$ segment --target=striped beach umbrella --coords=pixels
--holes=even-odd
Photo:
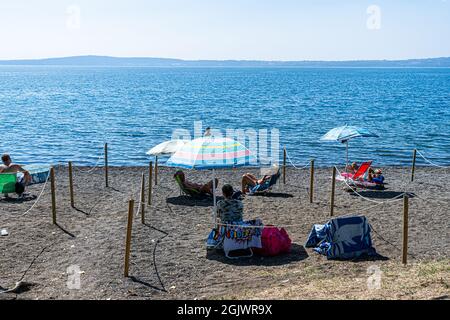
[[[247,148],[239,142],[232,139],[212,136],[208,136],[192,140],[172,155],[172,157],[167,161],[166,166],[199,170],[213,170],[213,190],[214,212],[216,218],[216,209],[215,178],[215,169],[233,168],[252,165],[256,164],[256,159]]]
[[[346,144],[346,164],[348,168],[348,141],[354,138],[363,137],[379,137],[377,134],[373,133],[367,129],[361,127],[344,125],[346,126],[343,126],[332,129],[323,136],[321,137],[320,141],[338,141]]]

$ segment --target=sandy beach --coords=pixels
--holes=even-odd
[[[148,168],[130,167],[110,167],[110,188],[105,188],[102,167],[87,173],[88,168],[78,168],[74,173],[76,210],[70,207],[67,167],[56,167],[57,193],[57,226],[52,224],[50,188],[49,183],[34,209],[23,215],[36,201],[0,201],[0,229],[7,229],[10,235],[0,238],[0,289],[12,288],[20,280],[28,286],[19,292],[0,294],[0,299],[192,299],[251,298],[270,299],[280,298],[355,299],[362,298],[401,299],[441,299],[450,297],[449,240],[450,170],[417,167],[415,183],[410,183],[410,168],[400,167],[383,168],[388,183],[386,191],[361,191],[362,197],[346,191],[339,182],[336,186],[335,216],[358,214],[366,216],[376,232],[371,235],[380,258],[354,261],[330,261],[303,246],[313,224],[328,222],[330,210],[331,168],[316,168],[314,202],[309,204],[309,169],[287,168],[287,184],[281,181],[268,195],[244,197],[245,219],[261,218],[265,224],[285,226],[293,242],[292,253],[272,258],[255,257],[236,261],[228,260],[219,253],[206,251],[205,240],[212,226],[212,202],[195,200],[181,195],[173,177],[174,169],[161,167],[158,175],[159,183],[153,188],[153,204],[146,208],[146,225],[141,224],[140,216],[135,215],[132,237],[130,278],[123,278],[123,269],[128,199],[138,197],[141,175]],[[409,193],[409,247],[408,266],[403,266],[401,261],[403,203],[399,197],[405,190]],[[258,175],[258,170],[239,169],[216,172],[222,186],[225,181],[239,188],[241,174],[249,171]],[[381,290],[366,290],[369,266],[378,266],[383,273]],[[74,265],[80,267],[81,285],[79,290],[69,290],[67,268]],[[190,180],[201,182],[211,179],[211,172],[187,172]],[[43,184],[30,187],[27,191],[37,196],[42,190]]]

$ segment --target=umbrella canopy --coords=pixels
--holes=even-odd
[[[162,143],[154,147],[147,152],[147,155],[156,156],[167,155],[171,155],[173,154],[180,149],[186,144],[190,141],[188,140],[171,140]]]
[[[351,139],[358,137],[380,137],[375,134],[364,128],[353,126],[349,126],[344,126],[338,127],[331,130],[323,136],[320,140],[323,141],[335,141],[346,142]]]
[[[232,139],[208,136],[196,139],[189,142],[176,152],[171,157],[166,164],[167,166],[184,168],[188,169],[205,170],[209,169],[230,168],[245,166],[252,164],[255,159],[251,154],[249,150],[245,148],[242,144]]]
[[[233,168],[250,165],[254,163],[255,159],[247,148],[240,143],[232,139],[209,136],[192,140],[171,156],[165,165],[172,167],[177,167],[189,169],[204,170],[212,169],[213,173],[213,183],[214,221],[216,221],[217,216],[215,176],[215,169],[224,168]]]
[[[323,141],[338,141],[342,143],[346,143],[346,165],[348,168],[348,141],[354,138],[361,137],[379,137],[379,136],[362,127],[350,126],[345,125],[340,127],[335,128],[326,133],[320,140]]]

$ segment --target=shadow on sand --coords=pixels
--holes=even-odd
[[[264,197],[281,198],[293,198],[294,196],[290,194],[284,193],[270,192],[267,192],[263,193],[257,193],[250,196],[257,197]]]
[[[37,196],[35,195],[25,195],[25,196],[21,198],[17,197],[4,197],[0,199],[0,202],[16,203],[19,204],[35,200],[37,199]]]
[[[179,206],[202,207],[212,207],[213,205],[213,199],[212,197],[200,198],[195,198],[188,196],[180,196],[176,197],[171,197],[166,199],[166,203]],[[223,198],[221,197],[217,197],[217,201],[221,200]]]
[[[362,191],[358,191],[359,194],[363,196],[368,198],[383,199],[390,199],[399,198],[405,192],[397,191],[382,191],[368,190],[364,190]],[[414,198],[416,194],[412,193],[405,193],[407,194],[409,198]],[[350,191],[350,194],[354,196],[359,196],[355,193]]]
[[[308,258],[308,254],[303,246],[293,243],[290,254],[285,254],[274,257],[264,257],[256,255],[250,258],[230,259],[225,256],[223,250],[208,250],[206,257],[208,260],[212,260],[220,262],[227,264],[241,266],[275,266],[286,265],[295,262],[301,261]]]

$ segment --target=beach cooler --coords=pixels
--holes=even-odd
[[[30,185],[43,183],[47,181],[49,175],[50,167],[47,165],[28,165],[23,168],[29,172],[31,176],[31,180]]]

